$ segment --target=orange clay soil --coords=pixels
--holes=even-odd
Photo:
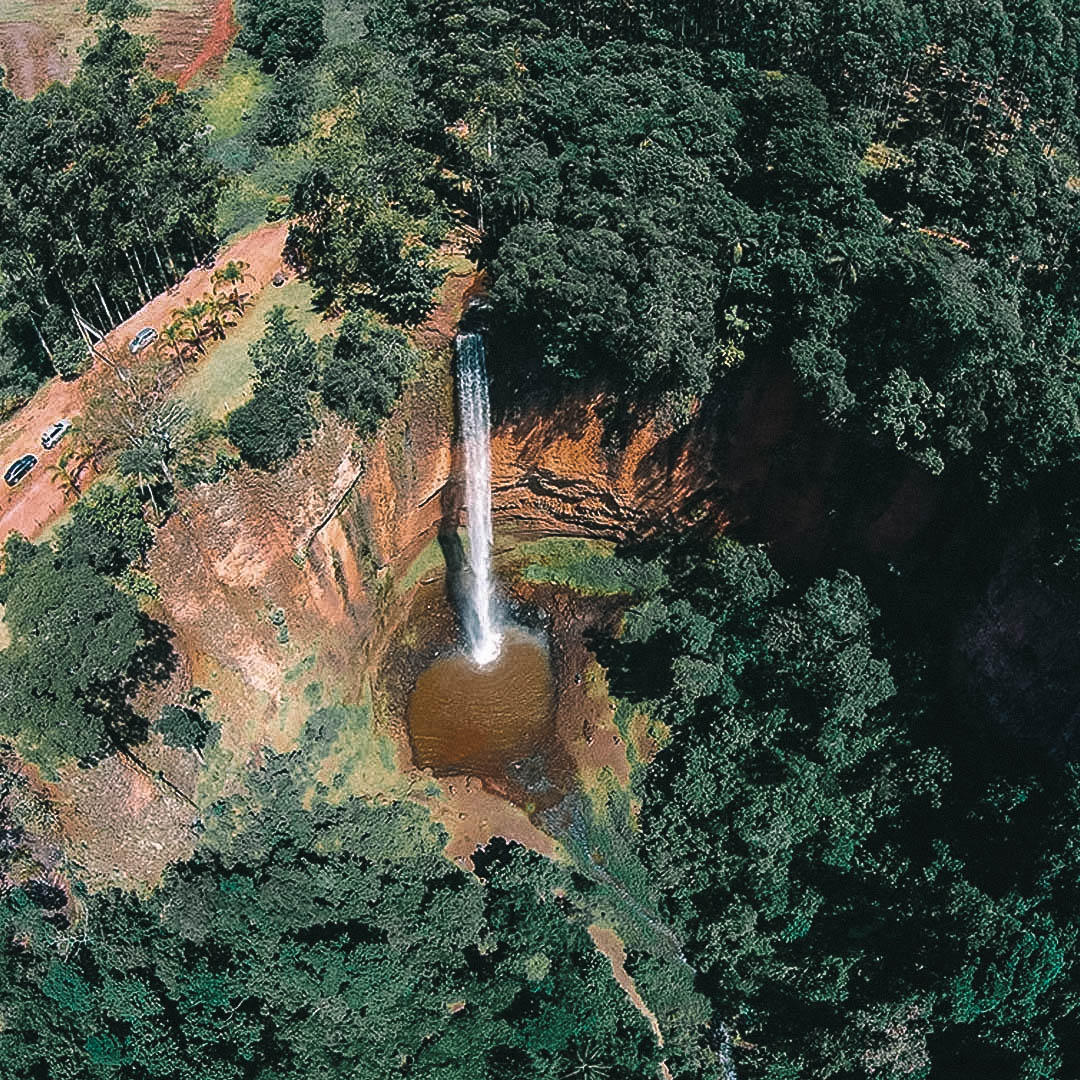
[[[217,0],[213,10],[213,18],[208,36],[203,40],[200,51],[180,73],[177,80],[179,86],[184,89],[198,76],[213,76],[218,72],[225,59],[240,28],[235,18],[233,0]],[[167,70],[165,63],[155,63],[158,74],[165,74]]]
[[[233,0],[184,0],[183,4],[156,8],[148,18],[133,24],[134,32],[151,38],[149,65],[160,77],[177,81],[182,88],[200,76],[212,76],[219,70],[239,28],[235,19]],[[82,5],[49,0],[39,0],[34,9],[35,21],[0,21],[0,63],[6,70],[8,87],[19,97],[30,98],[53,82],[70,80],[78,63],[78,48],[91,33]]]
[[[72,59],[62,55],[60,40],[55,31],[32,22],[20,21],[0,22],[0,64],[6,72],[6,86],[19,97],[28,98],[52,82],[69,77],[74,65]]]

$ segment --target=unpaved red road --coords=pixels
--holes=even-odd
[[[0,545],[13,530],[34,539],[65,510],[65,498],[48,473],[48,466],[57,462],[70,445],[67,439],[51,451],[41,449],[40,434],[57,419],[77,417],[85,404],[89,373],[69,383],[55,378],[42,387],[26,405],[0,426],[0,475],[13,460],[27,453],[35,453],[40,461],[20,484],[11,489],[0,478]],[[169,321],[172,310],[210,291],[212,269],[195,268],[175,288],[156,297],[108,336],[107,345],[122,356],[128,356],[128,345],[132,337],[145,326],[160,328]],[[252,279],[244,286],[255,296],[265,288],[276,271],[282,267],[282,250],[288,229],[288,221],[265,225],[239,240],[217,257],[216,266],[231,260],[248,262]]]

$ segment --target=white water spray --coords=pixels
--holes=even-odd
[[[496,624],[491,555],[493,537],[491,503],[490,416],[489,396],[483,338],[477,334],[461,334],[456,339],[458,386],[462,435],[465,455],[465,494],[468,518],[470,576],[464,621],[473,660],[482,667],[495,660],[500,652],[501,637]]]

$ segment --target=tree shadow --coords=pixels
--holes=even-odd
[[[142,619],[143,643],[138,650],[126,675],[113,681],[100,706],[107,742],[97,760],[113,752],[127,750],[146,741],[151,727],[151,720],[136,710],[133,700],[141,687],[164,684],[176,673],[179,659],[173,644],[174,633],[166,624],[143,614]]]

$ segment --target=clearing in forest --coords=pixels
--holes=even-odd
[[[7,86],[20,97],[29,98],[56,80],[68,81],[78,64],[79,50],[91,33],[84,0],[0,0],[0,65],[5,69]],[[131,25],[134,32],[154,38],[150,61],[158,75],[185,83],[200,71],[204,71],[226,55],[235,32],[232,0],[150,0],[152,15]]]

